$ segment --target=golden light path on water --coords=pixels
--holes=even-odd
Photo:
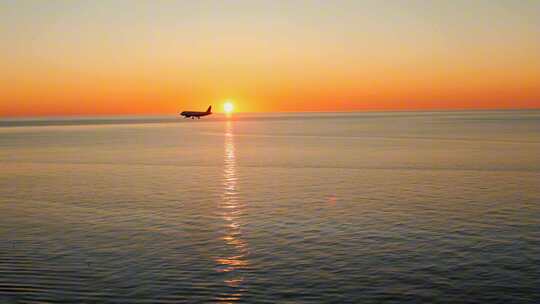
[[[219,207],[221,216],[225,223],[223,240],[227,247],[227,255],[216,258],[217,267],[217,271],[225,274],[224,278],[224,283],[231,289],[230,293],[221,295],[217,300],[231,303],[238,301],[245,290],[244,285],[244,279],[241,270],[248,267],[249,263],[246,257],[248,253],[248,248],[247,244],[242,238],[242,228],[240,220],[243,212],[243,203],[238,199],[235,150],[233,128],[233,123],[230,119],[225,122],[224,145],[223,193]]]

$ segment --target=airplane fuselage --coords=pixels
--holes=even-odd
[[[205,112],[197,111],[184,111],[180,113],[180,115],[185,117],[186,118],[190,118],[194,119],[195,117],[199,119],[204,116],[210,115],[212,114],[211,109],[211,105]]]

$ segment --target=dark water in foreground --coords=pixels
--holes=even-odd
[[[183,303],[188,302],[303,303],[438,302],[531,303],[540,302],[540,111],[487,112],[328,114],[304,114],[237,116],[233,122],[217,117],[199,121],[170,118],[90,119],[83,121],[2,121],[0,131],[0,303]]]

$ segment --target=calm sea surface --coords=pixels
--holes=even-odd
[[[197,120],[166,117],[0,120],[0,303],[199,303],[203,302],[246,303],[347,303],[394,302],[539,303],[540,294],[540,111],[470,112],[338,113],[250,115],[238,115],[229,120],[218,116]]]

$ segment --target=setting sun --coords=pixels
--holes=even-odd
[[[226,103],[225,101],[223,108],[224,106],[224,112],[228,114],[231,114],[233,112],[234,108],[234,106],[232,102],[228,101]]]

